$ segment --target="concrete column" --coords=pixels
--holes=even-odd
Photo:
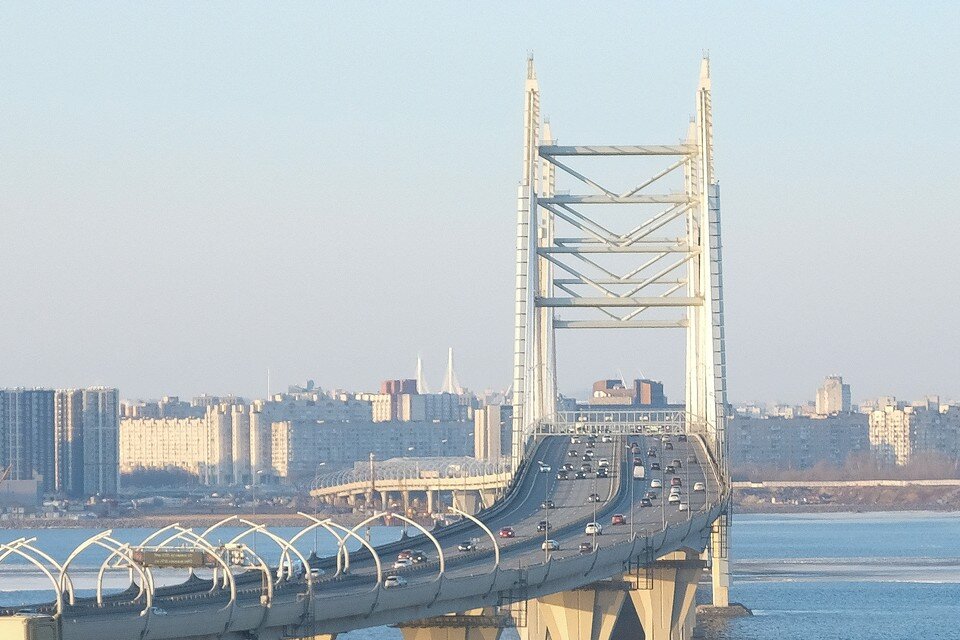
[[[697,555],[688,555],[683,552],[674,552],[656,561],[653,568],[652,588],[645,590],[642,577],[639,589],[628,592],[643,629],[646,640],[690,640],[694,631],[696,614],[695,597],[697,586],[705,564]]]
[[[411,501],[410,500],[410,490],[402,490],[401,493],[402,505],[403,515],[409,515]]]
[[[434,491],[428,489],[426,492],[426,502],[428,514],[433,514],[435,510],[434,507]]]
[[[499,640],[502,633],[502,622],[494,617],[492,609],[477,609],[460,614],[454,614],[447,616],[441,616],[405,623],[398,625],[401,631],[403,640]]]
[[[379,491],[381,503],[381,509],[385,510],[389,508],[389,491]]]
[[[712,528],[710,542],[712,569],[712,604],[716,607],[729,607],[729,531],[726,531],[727,523],[722,515],[715,523],[715,527]]]
[[[454,491],[453,496],[454,504],[457,508],[470,514],[474,514],[478,512],[479,500],[476,492],[470,491]]]
[[[498,492],[495,490],[481,490],[480,493],[480,497],[484,508],[488,508],[492,506],[495,501],[496,501]]]
[[[628,584],[619,581],[609,582],[604,581],[579,589],[544,596],[527,602],[526,626],[516,628],[522,640],[588,640],[609,640],[626,598]]]

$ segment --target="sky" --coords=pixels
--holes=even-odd
[[[527,53],[534,53],[544,111],[561,143],[673,143],[682,137],[692,112],[700,57],[709,51],[712,67],[716,167],[723,188],[724,254],[729,391],[732,400],[803,401],[828,374],[843,374],[857,399],[889,394],[908,399],[932,392],[960,399],[959,122],[958,3],[553,3],[517,3],[1,3],[0,24],[0,386],[118,386],[124,398],[211,393],[263,396],[269,368],[274,390],[311,378],[324,388],[373,389],[385,378],[412,377],[418,353],[434,387],[442,381],[447,347],[454,347],[460,383],[474,389],[506,389],[511,375],[516,188],[520,173],[523,83]],[[664,380],[670,398],[682,399],[682,335],[567,332],[559,337],[560,390],[581,396],[595,378],[643,376]]]

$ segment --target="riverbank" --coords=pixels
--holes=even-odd
[[[734,491],[733,502],[735,510],[740,513],[808,513],[882,511],[926,511],[941,512],[960,511],[960,486],[929,486],[911,485],[907,486],[874,486],[760,487],[738,488]]]

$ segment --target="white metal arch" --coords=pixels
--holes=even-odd
[[[110,562],[115,558],[127,561],[126,569],[129,573],[131,585],[135,584],[133,580],[133,573],[135,569],[140,570],[143,577],[141,583],[137,585],[139,590],[133,601],[136,602],[145,592],[145,584],[146,579],[141,567],[136,563],[127,555],[131,549],[129,544],[124,544],[122,548],[112,551],[108,557],[102,562],[98,571],[96,598],[99,606],[103,605],[102,588],[102,584],[104,576]],[[117,564],[113,568],[120,568]]]
[[[267,609],[272,606],[273,598],[273,578],[272,573],[269,567],[259,554],[251,550],[248,545],[243,544],[244,552],[249,552],[254,558],[263,577],[266,601],[265,605]],[[230,540],[227,544],[234,544],[247,535],[251,533],[256,533],[257,527],[250,527]]]
[[[499,569],[500,561],[500,548],[499,543],[496,537],[486,524],[474,516],[458,509],[452,506],[448,506],[449,510],[470,520],[481,528],[488,536],[491,540],[494,552],[495,564],[493,571],[497,571]]]
[[[437,538],[424,527],[418,523],[404,515],[398,514],[394,512],[387,512],[380,515],[397,518],[413,526],[422,532],[425,536],[429,538],[434,545],[438,553],[439,563],[439,569],[438,578],[444,577],[445,569],[445,559],[442,547]]]
[[[344,543],[345,538],[340,536],[330,525],[328,520],[322,520],[303,512],[298,512],[298,514],[313,521],[313,523],[306,527],[291,538],[290,543],[292,545],[302,536],[316,528],[323,528],[336,538],[338,543],[338,550],[336,558],[337,564],[336,577],[342,573],[342,557],[340,551],[341,547],[349,559],[349,551],[345,548]]]
[[[160,548],[176,540],[184,540],[188,542],[192,541],[195,545],[210,553],[215,562],[223,568],[225,579],[228,583],[230,590],[230,599],[228,606],[231,610],[231,619],[233,609],[236,603],[237,593],[235,579],[233,572],[228,563],[221,557],[217,551],[208,541],[189,529],[176,525],[177,533],[161,542],[156,548]]]
[[[375,563],[377,576],[377,581],[374,590],[379,589],[382,583],[383,575],[382,565],[380,557],[375,548],[361,536],[354,531],[343,526],[329,519],[330,525],[344,532],[345,534],[354,538],[370,551]]]
[[[59,581],[53,574],[46,565],[35,557],[21,550],[22,546],[36,540],[36,538],[22,539],[9,544],[0,544],[0,548],[5,552],[0,558],[0,562],[11,554],[17,555],[25,559],[39,569],[49,580],[55,593],[56,603],[56,612],[54,617],[58,618],[62,615],[63,609],[63,593]]]
[[[86,539],[72,551],[62,565],[58,583],[62,585],[69,579],[69,567],[82,552],[91,547],[98,546],[112,553],[124,545],[111,537],[112,529],[108,529]],[[152,575],[149,569],[143,568],[133,561],[131,556],[130,561],[140,574],[145,586],[146,600],[144,612],[153,606],[154,586]],[[73,593],[71,591],[69,604],[74,606],[75,602]]]

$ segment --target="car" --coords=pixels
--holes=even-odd
[[[613,442],[613,437],[610,435],[603,435],[601,438],[601,442],[605,443],[609,443]]]
[[[560,551],[560,546],[558,541],[550,539],[544,541],[541,545],[541,549],[545,551]]]
[[[562,469],[568,471],[573,471],[574,467],[572,463],[565,463],[562,465]]]
[[[578,550],[581,554],[586,553],[591,553],[593,550],[593,544],[590,542],[583,542],[579,544]]]
[[[589,473],[593,471],[592,467],[593,466],[588,463],[583,463],[580,467],[580,471],[582,471],[586,473]]]
[[[608,474],[607,468],[600,468],[597,472],[596,477],[601,479],[604,478],[608,478],[609,476],[609,472]]]
[[[662,486],[662,481],[659,479],[652,479],[650,483],[650,487],[653,488],[661,488]]]
[[[595,493],[591,493],[588,497],[588,501],[589,503],[598,502],[596,503],[602,502],[601,496],[599,494]]]
[[[500,529],[498,534],[500,538],[514,538],[516,534],[513,528],[509,526]]]
[[[682,468],[682,464],[680,459],[673,459],[671,463],[678,470]]]
[[[566,470],[562,470],[557,472],[556,477],[557,480],[566,480],[570,477],[569,476],[568,472]]]
[[[397,569],[412,566],[414,561],[409,557],[407,558],[401,558],[396,560],[393,564],[393,568]]]
[[[666,434],[665,434],[661,436],[661,441],[662,443],[666,443],[671,441],[671,439],[670,435]]]
[[[575,475],[576,480],[577,479],[585,479],[587,474],[583,471],[577,471]]]
[[[640,499],[640,506],[643,507],[652,507],[653,505],[652,501],[650,498],[644,497]]]
[[[703,482],[697,482],[694,484],[693,491],[696,492],[704,492],[705,490],[705,483]]]
[[[671,504],[676,504],[680,503],[681,499],[681,498],[679,494],[671,494],[668,498],[668,502]]]
[[[626,523],[626,519],[624,514],[620,513],[614,513],[611,518],[611,525],[622,525]]]
[[[675,474],[676,472],[676,468],[672,465],[667,465],[663,471],[667,474]]]
[[[541,503],[540,508],[543,509],[553,509],[555,508],[555,504],[553,500],[548,499]]]
[[[685,511],[689,510],[689,508],[688,504],[684,502],[680,502],[678,506],[679,511]]]
[[[580,444],[582,439],[578,436],[571,436],[570,441],[571,444]]]
[[[682,486],[682,481],[680,477],[678,476],[674,476],[676,477],[671,478],[671,486],[673,487],[677,487]]]
[[[670,490],[669,495],[681,495],[683,490],[679,487],[672,487]]]
[[[578,457],[579,455],[578,451],[575,449],[570,449],[567,454],[570,457]]]
[[[552,469],[550,465],[540,463],[539,468],[540,473],[548,473],[552,471]]]
[[[428,558],[424,551],[420,550],[414,550],[411,555],[410,559],[415,563],[420,563],[427,562]]]
[[[673,450],[674,448],[673,444],[670,442],[665,442],[663,446],[665,451],[666,450]]]
[[[687,442],[687,435],[685,434],[678,434],[678,442]]]
[[[310,573],[311,578],[318,578],[323,575],[325,574],[324,570],[316,567],[312,567],[314,568],[311,568],[309,573]]]
[[[149,609],[152,616],[163,616],[167,615],[167,611],[159,607],[153,606]]]
[[[413,553],[413,549],[405,549],[398,553],[397,558],[399,560],[406,559],[410,559]]]
[[[39,614],[40,612],[38,608],[34,607],[24,607],[17,610],[15,614],[22,615],[26,615]]]
[[[598,464],[598,467],[609,467],[609,462],[607,458],[601,458]]]
[[[583,462],[588,462],[593,460],[593,455],[588,453],[585,453],[581,458]]]
[[[653,459],[657,458],[657,452],[653,450],[649,450],[647,454],[647,457]]]
[[[458,550],[462,552],[467,552],[475,550],[476,546],[472,540],[468,540],[461,542],[458,546]]]
[[[655,455],[657,451],[654,447],[649,447],[647,451],[647,455]]]
[[[644,496],[645,497],[651,500],[655,500],[658,498],[658,494],[656,492],[652,491],[647,491]]]
[[[687,463],[690,464],[696,464],[698,463],[697,459],[695,455],[692,454],[687,456]]]
[[[661,470],[661,465],[657,462],[655,461],[650,464],[650,469],[653,470]]]
[[[403,577],[398,575],[388,575],[384,580],[383,584],[384,588],[399,588],[404,587],[408,584],[407,580]]]
[[[602,535],[602,525],[597,522],[591,522],[586,525],[584,530],[586,535]]]
[[[544,532],[549,531],[552,527],[548,520],[540,520],[537,526],[537,532]]]

